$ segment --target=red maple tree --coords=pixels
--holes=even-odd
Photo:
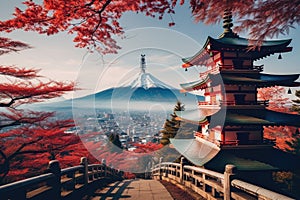
[[[54,112],[43,112],[26,109],[26,105],[58,97],[69,91],[75,90],[75,83],[61,82],[50,80],[45,80],[38,74],[38,70],[1,65],[0,70],[1,81],[0,82],[0,183],[2,183],[30,176],[34,173],[39,173],[46,168],[41,168],[41,166],[46,166],[49,160],[53,159],[62,158],[71,159],[67,157],[72,155],[78,164],[80,155],[77,156],[76,150],[80,149],[84,154],[83,145],[80,146],[80,138],[72,134],[68,134],[63,131],[73,126],[73,121],[68,119],[56,120]],[[0,38],[0,50],[1,54],[18,51],[29,48],[30,46],[21,42],[11,40],[7,38]]]
[[[269,100],[269,106],[266,108],[279,112],[292,113],[291,108],[290,110],[291,104],[291,100],[289,100],[289,98],[283,96],[286,92],[285,88],[280,86],[273,86],[275,87],[262,88],[258,90],[258,99],[261,100]],[[264,127],[264,137],[268,139],[275,140],[276,140],[276,147],[280,149],[285,151],[287,150],[291,150],[289,146],[287,145],[286,141],[291,141],[293,138],[293,133],[295,133],[297,129],[296,127],[284,126],[267,126],[269,127]]]
[[[50,35],[63,31],[67,31],[71,34],[76,33],[74,40],[77,44],[76,47],[95,47],[103,53],[114,53],[120,48],[116,43],[112,36],[122,34],[123,30],[119,23],[119,20],[124,13],[128,11],[138,12],[142,12],[149,16],[153,17],[157,15],[161,18],[165,12],[174,13],[168,0],[159,0],[155,1],[149,0],[145,0],[137,1],[133,0],[125,1],[119,1],[107,0],[103,1],[95,0],[71,0],[67,1],[61,0],[46,0],[42,2],[34,2],[29,0],[23,2],[26,8],[24,11],[19,8],[16,8],[14,14],[15,18],[0,23],[0,31],[11,31],[15,29],[23,29],[27,31],[37,31],[38,33]]]
[[[15,8],[14,18],[4,21],[0,23],[0,31],[5,31],[9,32],[18,29],[22,29],[26,31],[35,31],[41,34],[51,35],[59,32],[66,31],[71,34],[76,33],[74,40],[77,47],[89,47],[95,48],[104,53],[114,53],[120,48],[113,37],[123,33],[123,28],[119,22],[123,14],[129,11],[134,12],[143,13],[147,16],[153,17],[157,16],[160,20],[166,14],[174,14],[176,3],[184,4],[185,0],[174,0],[170,1],[166,0],[130,0],[122,1],[106,0],[102,1],[96,0],[51,0],[37,1],[27,0],[23,2],[25,9]],[[227,9],[232,10],[237,25],[235,30],[249,32],[251,38],[261,40],[267,37],[272,37],[281,34],[289,33],[289,29],[300,22],[300,0],[293,1],[281,0],[258,1],[248,0],[243,1],[229,0],[224,1],[214,0],[190,0],[189,2],[192,14],[196,22],[203,22],[207,24],[219,23],[222,19],[221,13]],[[173,26],[175,22],[170,22],[169,25]]]
[[[286,91],[284,87],[280,86],[273,86],[275,87],[262,88],[258,89],[258,100],[267,101],[269,101],[268,109],[281,112],[289,112],[290,110],[289,104],[291,104],[291,100],[288,99],[290,98],[285,97]]]
[[[251,39],[261,41],[267,37],[271,37],[277,36],[280,34],[288,34],[289,30],[300,23],[300,1],[277,0],[259,1],[247,0],[243,1],[231,0],[222,1],[216,0],[190,0],[190,4],[194,18],[197,22],[201,21],[207,24],[213,24],[221,21],[222,17],[219,13],[223,13],[225,9],[231,10],[235,20],[235,30],[238,32],[244,31],[248,33]],[[184,3],[184,0],[180,1]]]

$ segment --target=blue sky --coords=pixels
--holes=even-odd
[[[201,49],[208,35],[216,38],[223,32],[221,24],[211,25],[195,24],[189,10],[188,5],[183,6],[178,6],[176,13],[172,17],[177,25],[169,28],[168,24],[171,20],[170,16],[166,15],[163,20],[147,17],[140,14],[130,13],[126,13],[122,19],[121,24],[125,30],[125,39],[116,38],[122,48],[118,54],[103,56],[97,53],[90,54],[84,49],[75,48],[72,40],[73,36],[62,33],[52,36],[41,35],[31,32],[16,31],[8,34],[1,33],[1,36],[9,37],[15,40],[19,40],[29,44],[35,48],[16,53],[0,56],[1,64],[14,65],[25,67],[42,69],[41,74],[55,80],[67,80],[76,81],[82,90],[76,92],[68,95],[65,97],[78,96],[96,92],[111,87],[121,85],[131,74],[139,72],[140,54],[146,54],[147,70],[162,81],[179,89],[179,83],[189,82],[197,79],[199,71],[205,68],[194,68],[186,72],[181,68],[181,58],[191,56]],[[289,53],[283,54],[283,60],[278,60],[276,55],[257,61],[256,64],[265,64],[265,73],[285,74],[288,73],[300,73],[299,61],[300,49],[299,26],[292,30],[288,36],[279,36],[279,39],[286,38],[293,38],[292,43],[293,51]],[[7,19],[13,11],[15,5],[20,5],[21,1],[17,0],[13,1],[7,1],[1,0],[0,15],[0,20]],[[243,37],[248,37],[244,34],[239,35]]]

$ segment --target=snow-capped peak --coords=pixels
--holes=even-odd
[[[143,53],[141,56],[141,70],[139,74],[129,81],[127,82],[128,83],[121,86],[124,87],[138,88],[140,87],[145,89],[146,90],[150,88],[160,88],[169,89],[173,89],[175,88],[164,83],[149,73],[146,73],[146,67],[145,56]]]
[[[136,88],[141,87],[145,89],[154,88],[161,88],[170,89],[174,88],[164,83],[150,74],[148,73],[140,73],[139,76],[134,79],[128,86],[132,88]]]

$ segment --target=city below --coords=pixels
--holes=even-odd
[[[160,131],[163,127],[164,123],[168,116],[161,112],[149,113],[140,111],[132,112],[133,113],[121,112],[111,113],[103,111],[97,110],[97,118],[87,114],[83,116],[81,120],[75,120],[77,126],[66,131],[66,133],[73,133],[79,135],[83,135],[87,133],[94,133],[93,141],[101,141],[108,142],[109,138],[109,135],[113,134],[118,136],[124,150],[132,151],[137,148],[135,144],[146,144],[149,142],[155,143],[159,143],[162,135]]]

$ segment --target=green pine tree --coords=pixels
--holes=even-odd
[[[289,147],[289,149],[285,149],[289,152],[300,156],[300,136],[299,129],[297,129],[295,133],[292,134],[292,140],[290,141],[286,141],[286,143]]]
[[[184,109],[184,105],[179,101],[177,101],[176,105],[175,105],[173,114],[170,114],[171,118],[172,119],[166,119],[165,123],[164,124],[163,130],[161,131],[162,135],[162,137],[160,141],[161,144],[166,145],[170,143],[169,137],[170,138],[174,138],[176,135],[180,127],[180,120],[177,119],[177,115],[176,115],[175,111],[183,111]]]
[[[300,113],[300,90],[297,90],[295,93],[296,97],[298,97],[298,99],[294,100],[292,100],[294,103],[292,107],[293,112],[294,111],[298,111],[296,112]]]

